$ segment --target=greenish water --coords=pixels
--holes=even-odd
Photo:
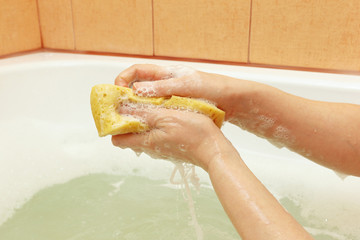
[[[181,190],[167,187],[168,181],[156,181],[137,176],[122,176],[102,174],[94,174],[75,179],[63,184],[55,185],[41,191],[14,213],[12,217],[0,227],[0,240],[7,240],[103,240],[122,239],[126,240],[145,239],[153,240],[168,239],[196,239],[195,229],[191,224],[191,219],[187,203],[184,199]],[[197,216],[204,233],[204,239],[240,239],[223,210],[212,189],[201,187],[199,194],[193,192]]]
[[[151,180],[147,178],[138,176],[124,176],[104,174],[92,174],[77,178],[63,184],[54,185],[38,192],[29,201],[16,211],[10,219],[0,226],[0,240],[127,240],[196,240],[196,234],[190,215],[188,203],[184,199],[182,189],[170,187],[168,180]],[[222,208],[213,190],[203,186],[198,193],[192,192],[197,218],[204,234],[204,240],[239,240],[240,238]],[[356,239],[355,237],[340,235],[338,229],[329,227],[328,222],[315,214],[310,213],[305,214],[298,202],[284,196],[278,201],[318,240],[331,240]]]

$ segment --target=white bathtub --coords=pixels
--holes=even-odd
[[[48,186],[68,181],[76,177],[92,173],[132,174],[143,175],[153,179],[167,179],[171,173],[172,163],[151,159],[143,155],[139,159],[131,150],[122,150],[112,146],[109,138],[98,138],[92,118],[89,103],[89,94],[92,86],[99,83],[112,83],[119,72],[135,63],[150,63],[164,65],[181,64],[202,70],[265,83],[297,95],[313,99],[354,103],[360,104],[360,76],[329,74],[232,66],[222,65],[129,58],[52,53],[38,53],[0,60],[0,225],[10,218],[16,208],[20,207],[38,191]],[[297,207],[289,211],[299,218],[314,223],[303,226],[319,239],[360,239],[360,178],[352,177],[341,178],[332,171],[317,165],[302,157],[285,149],[278,149],[267,142],[230,124],[225,124],[223,131],[237,148],[247,165],[280,201],[285,204],[290,198]],[[202,184],[209,184],[209,180],[205,172],[198,170]]]

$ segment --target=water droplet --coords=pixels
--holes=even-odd
[[[185,145],[184,144],[180,144],[179,147],[180,151],[185,152],[187,151]]]

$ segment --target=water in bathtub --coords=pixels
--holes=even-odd
[[[7,240],[64,240],[77,239],[82,240],[115,239],[197,239],[197,235],[193,220],[187,202],[184,198],[184,190],[179,186],[169,183],[168,179],[152,179],[139,174],[140,170],[134,169],[132,174],[123,175],[99,173],[82,176],[61,184],[56,184],[39,191],[29,200],[15,211],[9,219],[0,226],[0,239]],[[240,239],[238,235],[223,210],[213,190],[210,185],[203,183],[197,194],[195,187],[191,189],[192,195],[195,205],[195,213],[200,226],[203,232],[203,239],[227,239],[231,240]],[[287,209],[318,240],[344,240],[357,239],[353,236],[341,233],[339,229],[327,227],[327,220],[317,216],[315,212],[307,212],[307,209],[303,209],[301,201],[287,197],[281,197],[280,201]],[[329,222],[335,220],[329,218]]]
[[[93,240],[104,239],[196,239],[196,232],[193,226],[193,220],[189,211],[188,205],[183,196],[184,192],[179,187],[169,184],[168,180],[153,180],[140,176],[127,176],[103,174],[93,174],[80,177],[63,184],[58,184],[42,190],[33,196],[31,200],[15,211],[12,217],[0,227],[0,239],[9,240],[75,239]],[[227,218],[212,189],[208,186],[202,186],[198,195],[193,189],[193,196],[196,206],[195,211],[199,222],[204,233],[204,239],[239,239],[236,232]]]
[[[2,193],[0,200],[0,240],[10,240],[77,239],[81,240],[104,239],[197,239],[197,234],[185,192],[180,185],[171,184],[169,180],[174,163],[152,159],[145,155],[138,157],[131,151],[117,149],[88,130],[94,126],[65,124],[59,125],[37,119],[21,118],[0,126],[1,132],[8,136],[7,141],[2,141],[3,155],[6,159],[11,159],[11,167],[0,169],[3,179],[10,180],[0,182]],[[311,185],[311,181],[301,184],[303,189],[291,183],[292,189],[279,190],[275,188],[280,180],[263,178],[267,185],[287,210],[318,240],[349,240],[356,239],[357,230],[354,220],[358,211],[356,203],[348,203],[339,201],[324,188],[324,200],[315,205],[308,190],[303,187]],[[217,199],[206,173],[199,168],[198,173],[201,185],[197,194],[195,187],[190,187],[194,203],[195,215],[203,234],[203,239],[240,239]],[[284,175],[284,163],[267,160],[262,162],[252,156],[244,154],[244,159],[249,159],[260,164],[265,172],[272,172],[271,176],[280,176],[289,181],[292,173],[288,170],[289,176],[277,174],[277,169]],[[333,186],[340,189],[343,181],[336,178]],[[334,206],[331,212],[326,211],[323,203]],[[13,142],[17,142],[18,146],[22,146],[22,151],[15,151]],[[311,178],[309,174],[306,179]]]

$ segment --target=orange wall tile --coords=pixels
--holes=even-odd
[[[153,55],[152,30],[152,0],[94,0],[90,1],[86,0],[72,0],[73,6],[73,10],[75,37],[75,45],[77,50],[85,50],[107,52],[132,54]]]
[[[180,0],[154,0],[154,37],[155,55],[203,59],[234,61],[239,62],[247,62],[250,8],[250,0]]]
[[[40,34],[38,17],[36,0],[0,0],[0,55],[3,55],[22,51],[36,49],[41,48],[41,38]]]
[[[133,54],[177,57],[223,61],[246,62],[272,65],[360,71],[360,1],[354,0],[343,1],[333,0],[270,0],[266,1],[252,0],[244,0],[76,0],[0,0],[0,55],[41,48],[42,44],[46,48]],[[249,37],[249,25],[252,31]],[[250,22],[250,7],[252,10]],[[40,22],[38,18],[39,10]]]
[[[360,1],[356,0],[339,1],[337,0],[269,0],[265,1],[257,0],[253,0],[252,13],[250,60],[253,63],[272,64],[279,65],[335,69],[351,70],[360,71]]]
[[[43,44],[45,48],[64,49],[75,49],[74,42],[73,24],[72,17],[72,11],[71,0],[38,0],[39,11],[41,32],[43,40]]]

